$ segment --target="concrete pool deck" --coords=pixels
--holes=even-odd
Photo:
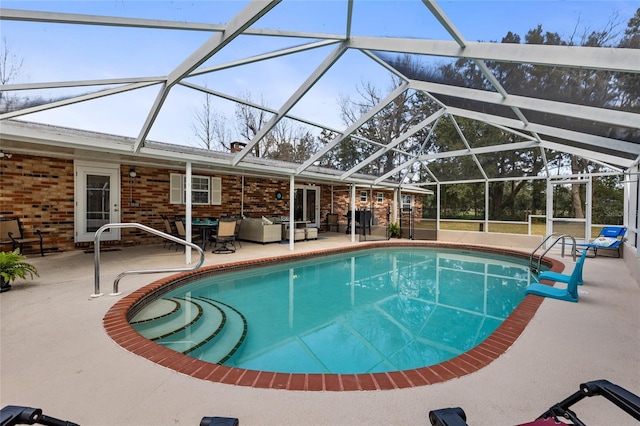
[[[103,327],[103,316],[122,296],[110,297],[113,278],[124,270],[183,265],[184,255],[158,245],[102,253],[101,277],[104,296],[92,299],[94,278],[93,255],[79,252],[30,256],[28,260],[38,267],[41,277],[14,284],[13,289],[0,295],[0,404],[40,407],[48,415],[86,425],[198,425],[203,416],[238,417],[241,425],[428,425],[428,410],[453,406],[462,406],[471,425],[512,425],[532,420],[552,405],[576,391],[581,382],[604,378],[640,395],[640,287],[627,270],[623,260],[600,257],[586,260],[584,268],[585,285],[580,288],[580,302],[576,304],[549,299],[544,300],[526,329],[507,351],[486,367],[463,377],[432,385],[383,391],[311,392],[252,388],[199,380],[160,366],[121,348],[108,337]],[[587,424],[637,424],[632,418],[603,398],[587,398],[573,408]],[[287,245],[242,243],[242,248],[230,255],[207,254],[205,265],[290,254]],[[296,244],[296,252],[350,245],[346,236],[338,234],[322,234],[330,238]],[[120,289],[124,296],[164,275],[127,276],[120,282]],[[569,272],[573,266],[570,259],[565,258]]]

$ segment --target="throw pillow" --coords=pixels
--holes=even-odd
[[[608,247],[612,245],[618,241],[616,238],[604,237],[599,237],[592,241],[592,245],[594,245],[598,247],[602,247],[604,248]]]

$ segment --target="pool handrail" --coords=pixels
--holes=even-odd
[[[561,257],[564,258],[565,254],[565,243],[566,238],[570,238],[573,241],[572,252],[573,261],[575,262],[577,257],[576,252],[577,254],[576,242],[575,238],[571,235],[558,232],[554,232],[556,233],[549,234],[532,252],[529,259],[530,263],[529,267],[532,271],[536,272],[540,272],[542,258],[562,239],[561,252]],[[556,237],[555,241],[550,245],[546,249],[538,258],[537,266],[534,266],[534,257],[536,252],[542,247],[553,237]]]
[[[106,229],[117,228],[137,228],[170,240],[176,243],[188,246],[198,251],[200,255],[200,261],[194,266],[179,268],[149,269],[145,270],[133,270],[121,272],[114,280],[112,296],[116,296],[122,294],[118,290],[119,281],[126,275],[135,274],[168,273],[169,272],[186,272],[196,270],[201,267],[205,259],[204,251],[197,245],[187,241],[139,223],[110,223],[102,226],[96,231],[94,239],[94,253],[95,251],[94,264],[95,271],[94,280],[94,293],[89,297],[96,298],[103,295],[100,291],[100,236]]]

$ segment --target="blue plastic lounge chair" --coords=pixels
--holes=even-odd
[[[565,283],[569,283],[572,275],[565,274],[549,271],[544,271],[538,275],[538,280],[545,280],[558,282]],[[583,285],[583,276],[582,272],[584,263],[584,259],[586,258],[587,251],[583,250],[582,254],[576,261],[575,269],[579,269],[578,274],[578,285]]]
[[[588,257],[596,257],[599,249],[616,250],[618,259],[621,255],[621,248],[624,236],[626,232],[626,227],[609,226],[611,227],[604,227],[596,239],[587,244],[576,244],[577,247],[586,251],[593,250],[593,256]]]
[[[539,283],[531,283],[525,291],[525,294],[533,294],[535,295],[573,302],[578,302],[578,281],[582,274],[582,270],[587,251],[585,249],[577,262],[567,284],[567,288],[563,289],[553,287]]]

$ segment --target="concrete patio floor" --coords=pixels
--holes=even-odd
[[[101,323],[105,313],[122,296],[109,296],[114,277],[123,270],[184,266],[184,255],[159,246],[125,248],[101,254],[102,298],[89,298],[94,291],[94,256],[80,251],[29,257],[29,261],[38,267],[40,278],[14,283],[12,291],[0,294],[0,405],[24,405],[42,408],[45,414],[85,425],[197,425],[203,416],[238,417],[242,426],[262,425],[428,425],[428,410],[453,406],[463,406],[470,425],[513,425],[531,421],[552,405],[578,390],[579,384],[589,380],[606,379],[640,395],[640,286],[629,274],[623,260],[600,257],[587,260],[584,267],[585,284],[580,290],[579,304],[546,299],[524,332],[510,349],[487,367],[463,377],[434,385],[386,391],[332,392],[305,392],[250,388],[202,381],[162,367],[120,348],[106,334]],[[588,425],[630,425],[638,422],[604,399],[587,398],[573,407],[579,416]],[[217,255],[207,252],[205,265],[291,253],[287,244],[243,244],[235,254]],[[329,238],[296,244],[296,252],[354,244],[341,234],[322,234]],[[124,295],[163,276],[163,274],[126,276],[119,284]],[[568,272],[573,268],[570,259],[564,258]]]

